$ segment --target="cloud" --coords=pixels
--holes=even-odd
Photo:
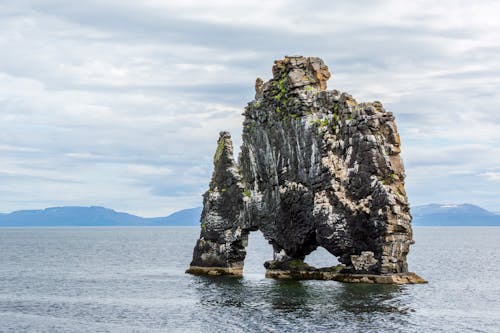
[[[480,175],[484,177],[485,177],[489,180],[497,182],[500,182],[500,172],[485,172]]]
[[[359,100],[382,100],[387,110],[395,113],[402,138],[410,200],[413,204],[434,201],[470,201],[498,211],[498,192],[494,183],[499,168],[500,114],[497,110],[500,103],[500,22],[496,18],[500,4],[494,1],[468,2],[458,0],[405,2],[392,0],[347,2],[275,1],[232,2],[227,0],[167,2],[158,0],[130,1],[91,0],[81,4],[55,0],[19,1],[3,4],[0,16],[0,150],[2,156],[0,167],[0,211],[68,204],[101,205],[144,215],[163,215],[174,210],[199,205],[211,173],[213,152],[219,130],[231,130],[237,147],[241,141],[242,108],[253,98],[254,77],[270,78],[272,61],[288,54],[320,55],[331,68],[333,75],[328,87],[350,92]]]

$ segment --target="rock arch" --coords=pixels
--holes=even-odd
[[[321,59],[296,56],[277,61],[273,67],[273,78],[267,82],[257,79],[255,100],[246,105],[244,115],[243,142],[238,162],[234,162],[232,141],[229,132],[221,132],[214,157],[214,170],[209,189],[203,196],[204,206],[201,219],[201,233],[194,250],[193,259],[188,273],[242,275],[249,231],[260,230],[273,247],[274,259],[265,263],[268,277],[284,277],[330,279],[351,282],[406,283],[424,282],[417,275],[408,272],[406,259],[412,239],[411,217],[404,187],[404,168],[400,156],[400,141],[393,115],[385,110],[380,102],[358,103],[350,95],[334,90],[326,91],[326,82],[330,76],[328,68]],[[310,267],[303,262],[305,256],[315,250],[320,245],[338,258],[342,265],[332,269],[317,269]]]

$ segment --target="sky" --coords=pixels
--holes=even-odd
[[[72,205],[97,205],[144,216],[163,216],[180,209],[200,206],[212,172],[212,159],[219,131],[230,130],[237,148],[241,143],[242,110],[253,99],[255,77],[270,78],[273,61],[288,55],[319,56],[333,72],[327,87],[349,92],[360,102],[378,100],[395,115],[402,141],[402,156],[406,169],[406,187],[411,205],[431,203],[473,203],[493,211],[500,210],[500,1],[306,1],[258,0],[239,2],[233,0],[141,1],[46,1],[0,0],[0,212]]]

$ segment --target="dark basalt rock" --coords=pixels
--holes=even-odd
[[[248,104],[244,113],[243,142],[237,165],[233,159],[233,148],[228,132],[221,132],[214,160],[214,172],[209,190],[204,195],[204,208],[201,220],[202,230],[194,251],[193,260],[188,272],[198,274],[224,274],[241,275],[249,231],[260,230],[274,248],[274,260],[266,263],[269,277],[334,276],[336,280],[355,282],[378,281],[374,279],[348,278],[354,276],[397,275],[397,278],[377,279],[381,281],[424,281],[412,277],[417,275],[408,273],[409,278],[400,278],[408,272],[406,259],[412,239],[411,217],[404,187],[404,168],[400,156],[400,141],[393,115],[385,110],[380,102],[358,103],[349,95],[335,90],[326,91],[326,82],[330,76],[328,68],[321,59],[293,56],[275,62],[272,79],[264,83],[262,79],[257,79],[255,100]],[[343,266],[332,271],[318,270],[303,263],[305,257],[319,246],[323,247],[338,258]]]

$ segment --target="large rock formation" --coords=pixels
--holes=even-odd
[[[406,283],[423,282],[414,273],[408,273],[406,259],[412,239],[411,217],[404,187],[404,169],[400,156],[400,141],[393,114],[385,110],[380,102],[358,103],[351,95],[334,90],[326,90],[326,82],[330,76],[328,68],[321,59],[296,56],[277,61],[273,67],[273,78],[267,82],[257,79],[255,100],[248,104],[244,113],[243,143],[238,163],[234,161],[232,144],[229,133],[221,132],[214,158],[214,171],[209,190],[204,195],[204,208],[201,220],[201,234],[194,251],[193,260],[188,272],[196,274],[226,274],[241,275],[249,231],[260,230],[274,248],[274,259],[265,263],[270,277],[284,277],[330,279],[352,282]],[[332,269],[316,269],[303,262],[305,257],[319,246],[323,247],[338,258],[342,265]]]

